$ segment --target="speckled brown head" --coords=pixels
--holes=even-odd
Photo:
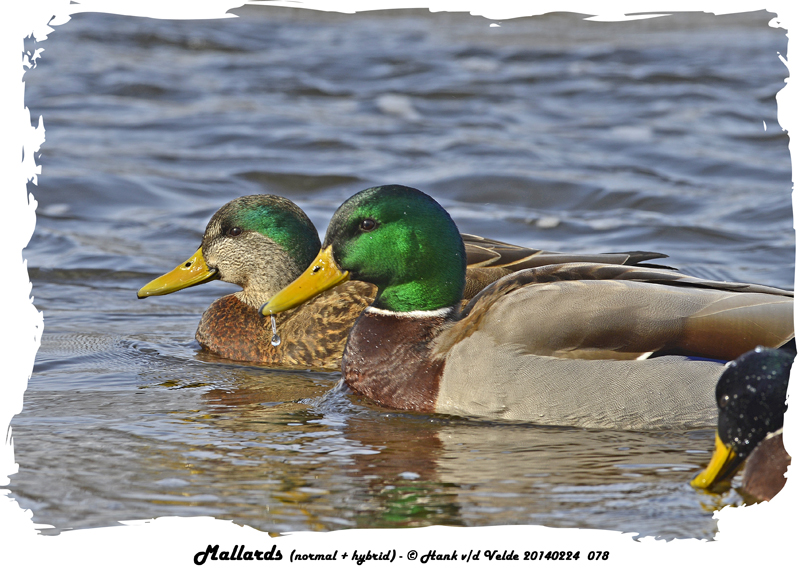
[[[239,285],[244,289],[239,298],[250,306],[257,306],[288,284],[311,263],[320,246],[319,238],[316,229],[304,212],[288,199],[272,195],[255,195],[242,197],[226,204],[211,219],[205,231],[201,248],[208,267],[216,270],[221,280]]]
[[[252,195],[235,199],[218,210],[208,223],[200,249],[190,258],[170,272],[149,283],[139,291],[138,298],[167,294],[214,279],[218,279],[241,286],[244,290],[236,294],[241,301],[250,306],[257,307],[275,293],[290,283],[313,259],[320,246],[317,231],[305,213],[290,200],[275,195]]]

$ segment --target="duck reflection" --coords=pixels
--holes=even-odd
[[[196,426],[196,430],[181,430],[184,442],[175,449],[151,457],[151,462],[189,474],[179,500],[197,507],[196,511],[274,532],[352,528],[532,524],[568,527],[588,527],[658,533],[666,529],[677,538],[683,529],[707,528],[708,538],[717,531],[710,514],[685,501],[687,475],[700,467],[712,429],[682,433],[605,431],[468,420],[387,410],[337,387],[338,375],[311,371],[275,371],[221,362],[204,365],[205,383],[183,379],[161,383],[171,387],[205,384],[196,409],[171,413],[176,421]]]

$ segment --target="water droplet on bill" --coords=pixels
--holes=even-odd
[[[281,344],[281,339],[277,332],[276,321],[275,316],[271,314],[270,319],[271,317],[272,332],[273,334],[271,339],[271,343],[273,346],[277,346]]]

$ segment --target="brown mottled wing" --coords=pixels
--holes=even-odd
[[[467,256],[467,272],[464,298],[469,300],[485,287],[502,277],[516,271],[554,264],[562,264],[576,262],[590,262],[606,264],[636,265],[652,259],[668,257],[663,254],[651,252],[639,251],[616,253],[590,254],[572,254],[527,248],[470,234],[462,234]],[[670,269],[665,266],[653,266]]]
[[[628,359],[643,358],[655,352],[730,360],[758,345],[780,346],[794,337],[792,292],[766,286],[699,279],[668,270],[604,264],[573,263],[524,270],[502,278],[482,291],[463,309],[462,319],[440,338],[440,352],[478,329],[491,334],[497,342],[513,344],[532,354],[585,359]]]
[[[480,267],[475,268],[468,267],[466,273],[465,289],[463,295],[464,301],[469,301],[482,290],[487,286],[493,283],[499,279],[514,272],[502,267],[497,268],[491,267],[486,268]]]
[[[287,361],[295,365],[311,364],[328,368],[339,368],[342,354],[347,337],[356,319],[367,305],[373,301],[377,290],[375,286],[364,282],[352,281],[339,285],[317,296],[297,309],[297,313],[290,319],[281,324],[280,313],[277,317],[279,334],[293,345],[292,354],[287,356]]]

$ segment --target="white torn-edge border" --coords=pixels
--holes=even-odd
[[[219,544],[222,551],[246,544],[248,550],[268,550],[274,542],[284,555],[283,561],[259,562],[254,565],[274,567],[288,565],[292,548],[321,552],[395,549],[400,556],[415,548],[421,555],[434,548],[440,553],[469,549],[526,550],[581,550],[581,560],[568,562],[492,562],[501,569],[535,565],[627,569],[713,565],[722,567],[771,566],[794,560],[796,525],[791,517],[799,496],[796,469],[790,467],[787,485],[774,501],[744,508],[725,508],[718,513],[719,531],[715,541],[687,540],[659,541],[649,537],[633,542],[631,535],[608,531],[555,529],[538,526],[511,526],[476,528],[431,528],[400,530],[358,530],[323,533],[303,532],[274,539],[264,532],[207,517],[189,518],[167,517],[115,527],[65,532],[57,536],[37,536],[30,511],[21,510],[5,489],[0,491],[0,558],[8,568],[91,569],[196,568],[192,558],[209,544]],[[272,5],[349,13],[373,9],[414,8],[468,13],[487,19],[487,26],[500,27],[506,19],[555,12],[585,13],[591,20],[606,21],[660,17],[676,12],[708,12],[719,14],[764,10],[779,14],[771,25],[791,31],[797,29],[797,0],[760,1],[714,0],[687,0],[590,2],[586,0],[547,1],[459,0],[297,0],[263,1],[209,0],[23,0],[5,3],[0,20],[0,63],[2,135],[0,209],[5,223],[0,228],[0,257],[3,325],[0,329],[0,353],[5,371],[0,386],[0,429],[4,430],[0,451],[0,486],[8,484],[8,476],[16,472],[9,422],[21,410],[23,395],[43,329],[43,317],[33,304],[27,268],[21,254],[31,237],[35,223],[35,202],[28,195],[26,183],[37,179],[36,153],[45,140],[40,117],[31,119],[24,103],[22,39],[32,34],[40,42],[57,26],[67,24],[70,14],[91,11],[158,18],[199,19],[232,17],[227,11],[245,4]],[[778,96],[778,119],[783,129],[797,133],[797,89],[790,80]],[[785,445],[790,454],[800,449],[800,422],[791,400],[785,423]],[[371,561],[364,563],[371,568],[420,566],[405,559],[393,562]],[[587,561],[588,550],[611,551],[609,561]],[[295,562],[291,568],[330,568],[330,562]],[[245,566],[245,561],[209,562],[208,566]],[[438,568],[462,567],[465,562],[430,562]],[[790,395],[800,370],[794,367]],[[352,566],[356,563],[339,559],[338,566]],[[27,55],[29,65],[37,54]]]

